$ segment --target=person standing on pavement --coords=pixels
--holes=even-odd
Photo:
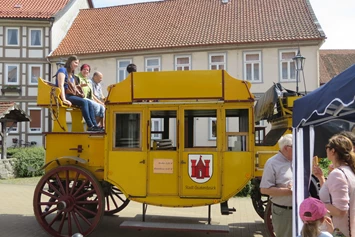
[[[281,137],[278,142],[279,148],[279,152],[268,160],[265,165],[260,185],[260,190],[262,194],[269,195],[272,203],[272,221],[274,232],[277,237],[292,237],[292,154],[292,147],[293,145],[292,134],[288,134]]]
[[[313,165],[313,174],[319,179],[321,187],[319,194],[320,200],[323,201],[331,216],[335,228],[338,228],[346,237],[355,236],[355,219],[354,215],[355,211],[355,154],[353,150],[353,143],[349,138],[338,134],[330,138],[328,143],[326,146],[327,158],[331,161],[334,166],[334,170],[329,174],[326,180],[323,173],[319,167]]]

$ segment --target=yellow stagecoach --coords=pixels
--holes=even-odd
[[[143,220],[147,205],[153,205],[169,207],[185,207],[208,206],[221,203],[221,214],[229,214],[235,210],[228,207],[227,201],[241,191],[250,180],[254,179],[254,185],[261,178],[263,166],[268,158],[278,151],[277,140],[284,134],[290,132],[292,107],[292,96],[277,99],[276,107],[267,100],[260,113],[258,120],[269,117],[273,125],[270,132],[265,136],[265,130],[255,128],[254,96],[250,91],[250,83],[233,78],[224,70],[212,71],[137,72],[131,74],[122,82],[109,86],[106,102],[106,131],[101,133],[85,132],[80,109],[64,106],[59,97],[59,89],[52,84],[39,79],[38,106],[49,108],[53,118],[53,131],[45,133],[46,162],[44,175],[39,182],[34,193],[34,210],[36,218],[42,227],[53,236],[70,236],[77,232],[88,235],[95,229],[104,214],[110,215],[120,211],[127,206],[130,200],[143,203]],[[266,202],[255,187],[252,198],[255,209],[262,217]],[[66,119],[67,111],[71,113],[72,126],[69,132]]]

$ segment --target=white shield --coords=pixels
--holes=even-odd
[[[197,183],[204,183],[208,181],[212,177],[213,171],[213,155],[209,154],[189,154],[188,159],[188,169],[189,175],[192,180]]]

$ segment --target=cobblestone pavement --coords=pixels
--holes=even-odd
[[[228,237],[232,236],[237,237],[254,237],[267,236],[263,221],[256,213],[253,208],[250,198],[234,198],[229,201],[229,206],[236,209],[235,213],[227,216],[221,215],[219,205],[212,206],[212,224],[221,225],[229,225],[230,229],[230,233],[212,233],[208,234],[204,232],[186,231],[152,230],[142,230],[121,228],[119,225],[124,221],[132,220],[139,221],[142,219],[142,204],[138,203],[132,202],[121,212],[113,216],[104,217],[100,225],[90,236],[95,237],[126,237],[130,236],[139,237],[146,237],[150,236],[159,237],[167,236],[172,237],[188,237],[192,236],[197,237],[215,236]],[[31,185],[0,184],[0,237],[48,237],[45,231],[41,229],[34,216],[32,208],[32,199],[35,186]],[[168,208],[148,206],[146,217],[146,221],[165,221],[181,223],[206,223],[208,211],[207,207],[188,208],[184,209],[176,208]]]

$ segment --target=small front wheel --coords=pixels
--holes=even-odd
[[[76,233],[80,233],[85,236],[89,235],[99,225],[104,213],[104,195],[100,184],[94,175],[87,170],[77,166],[69,165],[67,166],[60,166],[49,171],[42,177],[36,187],[34,194],[33,204],[35,216],[41,227],[51,235],[56,237],[71,236]]]

